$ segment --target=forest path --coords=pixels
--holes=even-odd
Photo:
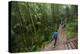
[[[64,29],[63,30],[62,25],[60,25],[58,31],[59,34],[57,42],[55,48],[54,47],[54,40],[45,47],[44,51],[57,50],[64,50],[65,49],[65,45],[64,45],[67,41],[66,35]]]
[[[48,44],[47,46],[45,46],[45,48],[43,49],[43,51],[51,51],[52,50],[76,49],[76,48],[79,48],[77,47],[77,41],[76,41],[77,39],[73,40],[70,42],[67,41],[67,38],[64,29],[62,28],[62,25],[59,26],[59,30],[58,30],[59,36],[58,36],[58,40],[57,40],[56,46],[54,47],[54,40]],[[76,44],[76,45],[75,45]],[[74,45],[75,45],[75,46]]]

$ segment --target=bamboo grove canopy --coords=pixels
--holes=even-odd
[[[44,49],[45,44],[46,44],[53,40],[53,36],[52,36],[54,31],[58,30],[59,26],[59,23],[60,25],[62,21],[66,26],[68,25],[72,25],[70,24],[71,22],[73,26],[72,26],[73,28],[72,30],[77,33],[77,18],[78,20],[77,15],[78,15],[77,12],[77,7],[76,5],[72,5],[58,4],[41,3],[27,2],[20,2],[15,1],[10,3],[11,7],[11,14],[10,12],[11,18],[11,52],[21,52],[34,51],[38,51],[42,49],[43,47]]]

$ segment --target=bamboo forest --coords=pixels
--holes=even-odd
[[[9,18],[10,20],[11,25],[9,26],[11,26],[10,33],[11,33],[10,37],[11,37],[9,41],[10,41],[12,42],[8,44],[12,47],[10,47],[10,52],[30,52],[43,51],[47,51],[62,50],[76,49],[78,48],[77,44],[78,45],[77,41],[78,43],[78,6],[76,5],[66,4],[62,4],[48,3],[44,3],[28,2],[16,1],[13,1],[9,2],[9,7],[11,11],[9,12],[11,17]],[[56,30],[58,33],[58,38],[57,42],[56,47],[52,47],[54,46],[54,40],[53,35]]]

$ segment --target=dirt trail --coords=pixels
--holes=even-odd
[[[58,32],[59,32],[58,40],[55,48],[53,47],[54,45],[54,40],[47,45],[43,51],[47,51],[54,50],[64,50],[65,48],[64,44],[65,44],[67,40],[64,29],[63,30],[62,25],[60,25],[59,28]]]

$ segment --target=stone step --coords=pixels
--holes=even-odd
[[[78,45],[76,41],[74,41],[76,40],[72,41],[74,45],[76,48],[77,50],[78,46]]]
[[[77,49],[78,48],[78,44],[77,40],[73,40],[73,41],[68,42],[64,44],[66,50],[67,49]]]
[[[76,48],[73,43],[74,42],[70,42],[71,48],[74,49]]]
[[[70,43],[67,44],[68,48],[68,49],[72,49],[71,45],[70,44]]]
[[[66,43],[65,46],[64,44],[66,51],[68,48],[68,47]]]

